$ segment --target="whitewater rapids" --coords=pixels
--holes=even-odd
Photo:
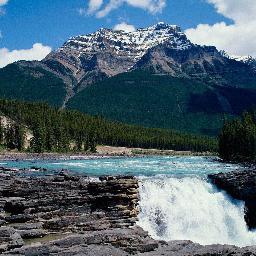
[[[166,177],[156,178],[148,177],[146,178],[140,178],[140,201],[139,205],[140,211],[138,225],[148,232],[153,238],[167,241],[174,240],[190,240],[204,245],[213,244],[230,244],[239,246],[256,245],[256,232],[248,231],[244,218],[244,206],[243,202],[233,200],[224,192],[218,190],[211,184],[207,180],[200,177],[185,177],[181,178],[173,177]]]

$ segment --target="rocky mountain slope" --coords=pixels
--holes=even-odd
[[[51,53],[42,61],[20,62],[8,66],[0,70],[0,92],[2,97],[23,99],[33,101],[46,101],[53,105],[61,107],[68,107],[122,121],[156,127],[178,128],[177,119],[187,124],[187,119],[182,116],[189,114],[191,119],[199,123],[198,127],[192,130],[183,126],[183,130],[202,133],[200,123],[206,123],[208,119],[217,124],[208,135],[221,126],[219,121],[226,115],[231,116],[239,114],[244,110],[253,106],[256,101],[256,81],[255,60],[248,57],[246,61],[239,59],[234,59],[220,52],[214,46],[201,46],[192,44],[178,26],[170,25],[161,22],[153,26],[137,30],[133,32],[115,31],[108,29],[101,29],[94,33],[70,38],[62,47]],[[161,125],[161,120],[153,121],[144,116],[148,113],[160,117],[164,108],[169,113],[170,106],[174,106],[175,112],[171,111],[170,117],[175,114],[176,118],[169,120],[166,125]],[[152,83],[158,75],[160,84],[163,76],[169,81],[164,85],[165,89],[161,86],[148,93],[152,88]],[[140,97],[142,95],[147,95],[147,99],[134,103],[133,99]],[[120,88],[113,87],[111,77],[118,80]],[[121,112],[121,117],[112,117],[118,108]],[[166,99],[157,96],[162,94],[169,95]],[[209,113],[209,106],[214,106],[213,113]],[[195,85],[187,89],[185,85],[191,84]],[[111,107],[105,111],[107,102]],[[239,98],[239,107],[235,102]],[[100,97],[104,102],[97,102]],[[140,73],[146,74],[142,79]],[[186,94],[185,98],[178,96]],[[167,84],[174,84],[174,88]],[[203,122],[201,114],[205,116]],[[217,120],[212,114],[217,115]]]
[[[115,31],[108,29],[101,29],[95,33],[83,36],[74,37],[68,40],[60,49],[46,57],[45,61],[52,60],[57,60],[65,66],[72,70],[74,76],[77,80],[79,82],[83,81],[84,84],[88,84],[89,80],[88,79],[90,73],[97,73],[100,75],[109,77],[121,73],[126,72],[134,68],[134,65],[146,54],[148,50],[158,45],[169,42],[171,48],[178,50],[183,50],[192,47],[191,42],[187,40],[185,36],[177,26],[172,26],[162,23],[158,23],[157,25],[144,29],[140,29],[134,32]]]
[[[231,58],[235,60],[246,64],[253,68],[254,71],[256,71],[256,59],[251,56],[231,56]]]
[[[191,43],[178,26],[170,25],[161,22],[156,25],[133,32],[115,31],[108,29],[101,29],[94,33],[71,38],[58,50],[49,54],[43,62],[52,68],[51,64],[56,61],[64,66],[75,79],[77,84],[75,88],[79,90],[96,81],[106,77],[111,77],[121,73],[139,69],[147,69],[154,73],[167,74],[175,77],[207,79],[216,84],[229,84],[229,80],[224,73],[235,73],[242,70],[245,73],[251,73],[250,64],[252,64],[252,60],[248,60],[243,62],[234,60],[224,56],[215,47],[207,46],[201,46]]]

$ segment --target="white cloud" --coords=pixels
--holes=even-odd
[[[89,2],[88,13],[91,14],[96,14],[96,17],[101,18],[107,16],[111,11],[116,9],[120,7],[124,4],[127,4],[133,7],[142,9],[154,14],[161,12],[166,5],[166,0],[110,0],[105,4],[106,1],[100,0],[90,0]]]
[[[235,21],[236,22],[242,23],[246,23],[252,20],[255,20],[256,8],[256,4],[255,0],[205,0],[209,3],[214,5],[218,13],[219,13]]]
[[[186,32],[187,36],[195,43],[200,44],[211,45],[215,45],[218,49],[227,51],[230,55],[251,55],[256,57],[256,4],[255,0],[207,0],[207,2],[214,5],[217,11],[217,12],[230,19],[233,20],[233,24],[229,25],[224,22],[217,23],[213,25],[205,24],[200,24],[194,29],[188,29]]]
[[[79,15],[83,16],[88,14],[88,13],[87,9],[83,8],[79,8],[78,11]]]
[[[8,2],[8,0],[0,0],[0,6],[3,6],[7,4]]]
[[[5,15],[5,11],[4,8],[1,7],[5,5],[8,3],[8,0],[0,0],[0,16],[1,16]]]
[[[99,10],[103,4],[103,0],[90,0],[89,2],[88,13],[91,14],[92,14]]]
[[[15,50],[11,51],[6,48],[1,48],[0,51],[0,68],[1,68],[11,63],[21,60],[41,60],[47,56],[51,51],[51,47],[42,45],[41,43],[35,43],[31,49],[29,49]]]
[[[132,32],[136,30],[134,26],[126,23],[124,22],[121,23],[114,26],[114,30],[121,30],[127,32]]]

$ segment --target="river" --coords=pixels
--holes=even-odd
[[[209,244],[232,244],[240,246],[251,245],[256,245],[256,232],[248,231],[244,218],[244,207],[243,202],[231,199],[224,191],[218,190],[207,178],[208,174],[213,173],[226,172],[242,168],[236,165],[220,163],[216,158],[210,157],[189,157],[185,156],[179,157],[163,157],[151,156],[153,157],[117,158],[108,158],[85,160],[66,160],[44,161],[1,161],[0,165],[7,167],[23,168],[40,167],[48,169],[50,174],[53,170],[67,169],[77,173],[95,177],[102,175],[134,175],[138,177],[140,186],[140,201],[139,206],[140,210],[138,224],[144,229],[154,238],[168,241],[171,240],[190,240],[204,245]]]

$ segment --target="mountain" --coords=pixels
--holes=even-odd
[[[202,46],[191,43],[178,26],[170,25],[161,22],[151,27],[139,29],[133,32],[116,31],[109,29],[101,29],[93,33],[70,38],[63,46],[49,54],[44,60],[28,62],[23,61],[12,64],[0,70],[0,92],[3,97],[34,101],[45,101],[56,106],[75,109],[92,114],[101,115],[110,119],[152,127],[171,128],[196,133],[216,135],[225,118],[231,118],[254,106],[256,102],[256,70],[253,58],[247,61],[232,58],[212,46]]]
[[[231,79],[229,74],[233,75],[238,72],[251,73],[246,64],[225,57],[214,47],[196,45],[190,42],[178,26],[170,25],[161,22],[153,26],[143,29],[139,29],[134,32],[114,31],[110,29],[101,29],[94,33],[87,35],[74,37],[70,39],[58,50],[49,54],[43,62],[51,66],[51,63],[56,61],[68,69],[72,74],[76,81],[75,90],[80,90],[96,81],[122,73],[139,69],[146,69],[153,73],[167,74],[176,77],[195,78],[203,80],[206,79],[215,84],[224,84],[228,85]]]
[[[256,70],[256,58],[251,57],[253,56],[247,55],[249,56],[231,56],[230,58],[234,59],[235,60],[246,64],[250,66],[254,69],[255,72]]]
[[[57,61],[72,71],[72,73],[76,80],[78,88],[82,88],[98,79],[109,77],[132,70],[141,58],[146,54],[148,50],[167,41],[172,43],[172,48],[181,50],[189,48],[192,44],[187,39],[178,26],[172,26],[162,23],[158,23],[157,25],[144,29],[140,29],[134,32],[114,31],[110,29],[101,29],[95,33],[83,36],[74,37],[70,39],[58,50],[49,54],[44,61],[45,62]]]

